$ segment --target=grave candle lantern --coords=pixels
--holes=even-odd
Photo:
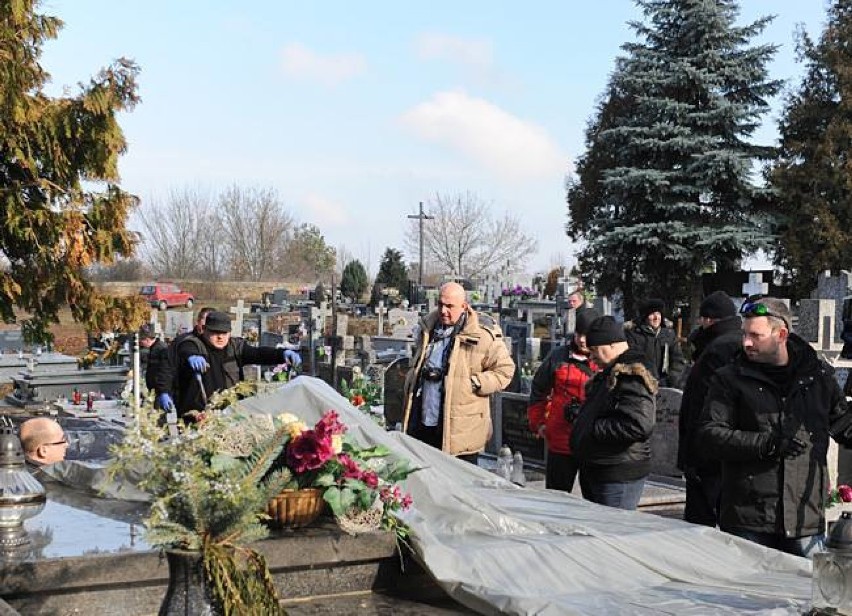
[[[814,555],[813,562],[812,591],[813,608],[820,610],[830,610],[830,613],[852,614],[852,512],[843,512],[837,522],[833,525],[826,542],[827,549]]]
[[[43,510],[46,500],[45,489],[37,479],[27,470],[20,440],[10,420],[4,417],[0,423],[0,550],[26,545],[30,540],[23,526],[23,521],[38,514]]]

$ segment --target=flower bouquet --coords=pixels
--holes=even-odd
[[[311,429],[295,415],[287,413],[278,416],[275,421],[285,432],[286,446],[271,470],[284,467],[292,476],[285,489],[319,488],[329,508],[343,529],[353,531],[363,528],[381,528],[394,531],[401,539],[408,535],[408,530],[394,514],[409,507],[411,503],[411,496],[404,493],[396,483],[403,480],[415,470],[407,460],[391,458],[390,450],[383,446],[361,447],[347,433],[347,429],[335,411],[329,409]]]
[[[111,477],[130,478],[151,496],[151,508],[144,521],[146,542],[153,547],[165,550],[195,551],[201,555],[204,575],[212,594],[213,603],[225,614],[246,613],[282,614],[264,557],[246,544],[268,535],[263,511],[268,500],[292,479],[287,469],[269,470],[286,443],[286,431],[283,427],[274,433],[270,419],[262,417],[259,421],[236,413],[225,414],[209,409],[194,424],[179,424],[179,436],[169,437],[168,427],[157,425],[161,414],[147,401],[140,410],[138,424],[127,431],[123,442],[113,447],[109,473]]]
[[[352,405],[367,413],[370,417],[384,428],[385,423],[383,414],[377,414],[372,412],[372,408],[382,404],[382,393],[380,385],[375,382],[363,373],[358,366],[352,368],[352,381],[348,382],[345,378],[341,380],[341,394],[348,399]]]

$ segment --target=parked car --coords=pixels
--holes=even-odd
[[[182,291],[175,283],[156,283],[143,286],[140,290],[140,294],[145,297],[152,307],[164,310],[169,307],[180,306],[191,308],[194,302],[194,297],[189,293]]]

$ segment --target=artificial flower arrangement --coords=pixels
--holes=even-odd
[[[834,488],[829,488],[827,499],[826,506],[830,506],[838,504],[852,502],[852,487],[846,484],[842,484]]]
[[[99,354],[95,351],[90,349],[77,358],[78,369],[87,369],[93,367],[99,359]]]
[[[382,404],[382,393],[380,385],[364,374],[360,367],[356,366],[352,368],[352,378],[351,383],[345,379],[341,379],[341,394],[348,399],[351,404],[357,408],[369,412],[371,408]]]
[[[249,613],[280,614],[276,592],[263,556],[246,544],[268,535],[266,505],[285,489],[321,488],[324,500],[342,528],[350,532],[384,527],[404,539],[409,531],[395,514],[411,506],[411,497],[395,485],[416,470],[407,460],[392,458],[389,449],[383,446],[361,447],[350,436],[335,411],[328,411],[311,429],[294,414],[284,413],[275,418],[265,415],[248,415],[233,409],[235,402],[256,392],[254,385],[243,383],[212,396],[204,412],[194,413],[194,423],[179,422],[177,436],[170,436],[167,426],[158,425],[161,412],[153,408],[152,399],[146,400],[139,411],[137,424],[127,431],[123,442],[111,448],[110,478],[130,479],[151,496],[151,508],[144,521],[146,542],[154,548],[200,551],[215,604],[226,614]]]
[[[402,492],[397,484],[417,469],[413,468],[407,460],[391,457],[389,449],[381,445],[362,447],[347,434],[347,428],[339,419],[337,412],[329,409],[311,429],[295,415],[287,413],[278,416],[275,421],[284,428],[289,438],[278,464],[273,465],[273,469],[283,465],[293,476],[285,488],[296,489],[312,487],[323,489],[323,498],[334,516],[346,531],[370,526],[393,531],[400,539],[408,535],[408,528],[394,514],[411,506],[411,496]]]
[[[509,287],[501,290],[501,295],[505,296],[518,297],[524,299],[534,297],[536,294],[531,288],[527,287],[523,287],[519,284],[514,287]]]

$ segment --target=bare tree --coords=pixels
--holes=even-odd
[[[283,206],[276,192],[272,189],[243,188],[235,185],[224,192],[218,199],[218,213],[228,252],[228,262],[232,274],[239,279],[258,281],[268,279],[277,271],[278,265],[285,257],[285,251],[294,231],[294,220]]]
[[[450,196],[438,194],[426,203],[427,214],[434,218],[425,222],[423,233],[424,260],[436,262],[447,271],[460,276],[473,277],[496,271],[509,261],[516,270],[522,269],[526,261],[537,249],[537,242],[523,232],[518,218],[508,213],[501,218],[493,218],[490,206],[474,193],[469,192]],[[414,255],[419,255],[419,224],[412,219],[405,235],[406,248]]]
[[[155,276],[160,277],[187,278],[196,273],[202,263],[202,254],[198,247],[201,234],[201,223],[206,220],[211,209],[209,197],[197,189],[187,188],[181,191],[172,191],[166,200],[151,199],[142,203],[138,211],[138,218],[141,224],[141,255]]]

